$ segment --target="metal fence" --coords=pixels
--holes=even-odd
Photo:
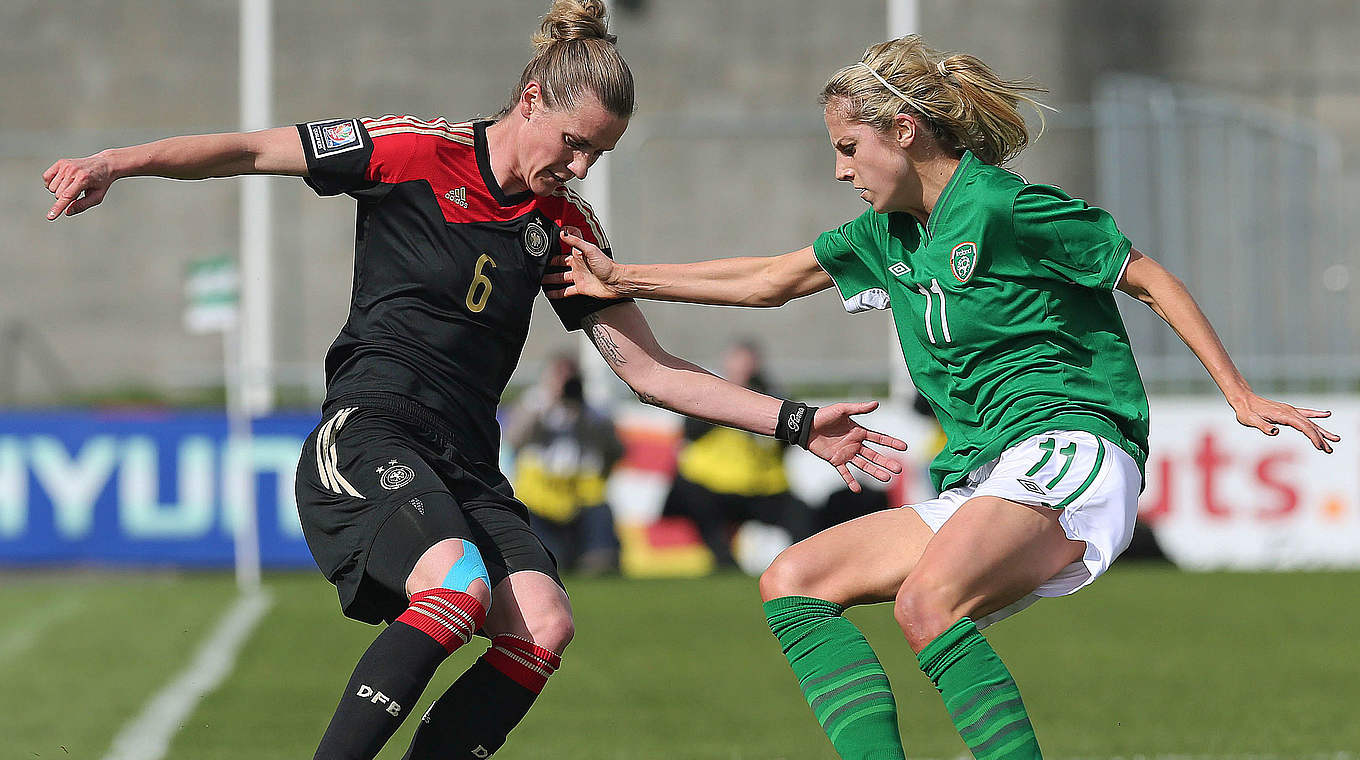
[[[1136,244],[1181,277],[1198,299],[1246,376],[1256,386],[1282,390],[1353,391],[1360,387],[1360,356],[1354,340],[1360,317],[1352,276],[1360,273],[1360,256],[1349,244],[1358,228],[1354,213],[1348,216],[1340,147],[1335,138],[1314,125],[1267,110],[1235,103],[1215,94],[1142,77],[1112,76],[1101,82],[1094,104],[1099,196]],[[1140,305],[1120,300],[1144,377],[1152,388],[1181,391],[1204,383],[1208,377],[1195,358],[1154,314]]]

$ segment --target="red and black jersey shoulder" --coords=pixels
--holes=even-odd
[[[557,234],[566,225],[580,229],[584,237],[612,256],[609,240],[595,212],[576,190],[562,186],[546,197],[527,192],[506,195],[491,172],[484,131],[490,121],[451,123],[442,118],[425,120],[410,116],[388,115],[374,118],[334,119],[297,125],[306,149],[309,176],[305,180],[319,195],[349,194],[366,203],[382,202],[395,189],[415,182],[420,188],[404,188],[404,200],[417,203],[433,220],[452,225],[482,225],[485,230],[506,232],[505,224],[517,229],[526,248],[540,238],[533,220],[538,219],[553,252],[560,250]],[[550,301],[567,330],[578,329],[584,316],[615,303],[582,297]],[[541,256],[545,272],[548,255]]]
[[[358,200],[353,296],[349,316],[326,358],[328,402],[380,393],[416,400],[456,426],[456,437],[488,461],[495,461],[495,408],[525,344],[532,309],[551,255],[561,249],[558,231],[568,225],[608,252],[608,241],[596,215],[574,190],[562,187],[549,196],[504,193],[491,171],[484,122],[454,123],[392,115],[375,118],[334,119],[297,125],[308,163],[308,183],[321,195],[349,194]],[[576,330],[587,315],[618,302],[579,297],[549,301],[566,328]]]

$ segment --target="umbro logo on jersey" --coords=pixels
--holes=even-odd
[[[466,187],[464,186],[449,191],[444,197],[448,200],[455,203],[464,209],[468,208],[468,203],[466,199]]]
[[[904,276],[908,274],[913,270],[902,262],[893,263],[889,268],[889,272],[895,276]]]
[[[970,279],[976,268],[978,248],[975,242],[964,242],[954,247],[951,252],[950,261],[951,271],[960,283],[965,283]]]

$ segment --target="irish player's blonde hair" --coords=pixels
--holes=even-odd
[[[634,113],[634,81],[631,71],[615,45],[617,38],[607,30],[605,3],[600,0],[554,0],[533,40],[535,55],[524,68],[518,87],[499,115],[510,113],[529,81],[537,81],[547,107],[564,110],[574,107],[583,93],[593,93],[608,112],[626,119]]]
[[[945,150],[960,156],[966,148],[987,164],[1000,165],[1016,157],[1032,140],[1019,106],[1022,102],[1036,109],[1043,129],[1043,105],[1024,93],[1046,91],[1041,87],[1022,80],[1003,80],[979,59],[969,54],[940,52],[929,47],[915,34],[870,46],[859,63],[839,69],[825,85],[819,100],[829,110],[833,109],[848,121],[867,124],[886,134],[891,131],[897,113],[908,113],[927,129]]]

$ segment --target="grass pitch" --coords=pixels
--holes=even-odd
[[[1044,601],[986,633],[1018,679],[1047,758],[1360,760],[1360,647],[1356,646],[1358,573],[1186,574],[1162,566],[1129,564],[1071,598]],[[577,638],[537,706],[496,758],[721,760],[834,759],[761,617],[754,579],[736,574],[695,580],[568,579],[577,617]],[[235,588],[229,575],[34,575],[0,574],[0,758],[104,758],[113,737],[186,664],[232,602]],[[317,573],[268,575],[273,607],[247,643],[228,680],[199,706],[174,738],[168,757],[202,760],[310,758],[353,664],[378,630],[340,618],[332,589]],[[904,740],[910,758],[953,758],[968,755],[884,605],[851,612],[879,652],[897,695]],[[473,644],[444,665],[415,711],[418,715],[481,651]],[[380,757],[399,760],[416,722],[410,718]]]

